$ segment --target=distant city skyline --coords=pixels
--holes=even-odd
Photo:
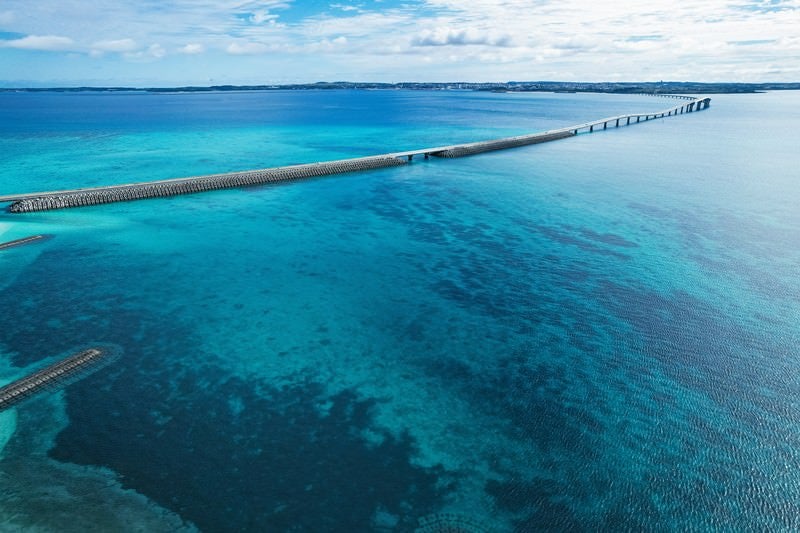
[[[523,80],[612,81],[800,82],[800,0],[648,2],[621,1],[601,4],[580,0],[551,1],[495,0],[396,0],[332,1],[270,0],[249,2],[217,0],[127,0],[88,2],[81,0],[3,0],[0,4],[0,86],[151,86],[308,83],[319,81],[464,81],[469,82]]]

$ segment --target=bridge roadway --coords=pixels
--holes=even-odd
[[[620,115],[548,131],[500,139],[395,152],[373,156],[247,171],[86,188],[4,195],[0,195],[0,203],[13,203],[8,210],[15,213],[47,210],[193,193],[211,190],[248,186],[400,165],[412,161],[415,156],[451,158],[556,140],[576,135],[581,132],[592,132],[601,126],[605,130],[611,124],[615,127],[707,109],[710,105],[710,97],[697,98],[674,95],[656,95],[686,98],[685,102],[661,111]]]

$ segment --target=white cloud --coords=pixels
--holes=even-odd
[[[22,38],[10,40],[0,41],[0,46],[25,50],[54,51],[66,51],[74,49],[75,43],[73,40],[67,37],[52,35],[29,35]]]
[[[151,61],[156,59],[160,59],[166,55],[166,49],[157,42],[146,47],[141,46],[134,40],[130,38],[124,38],[122,39],[116,39],[93,42],[89,49],[89,55],[93,57],[102,57],[108,54],[118,54],[126,60],[137,61]]]
[[[456,29],[449,27],[439,27],[432,30],[425,30],[413,39],[413,44],[417,46],[441,46],[452,45],[456,46],[467,45],[511,46],[512,40],[510,35],[500,35],[482,32],[471,28],[465,29]]]
[[[91,45],[91,50],[97,53],[112,52],[119,53],[132,52],[137,50],[138,46],[135,40],[128,38],[122,39],[98,41]]]
[[[269,47],[263,43],[255,42],[232,42],[226,49],[226,53],[233,55],[256,55],[263,54],[269,51]]]
[[[150,45],[147,49],[145,53],[148,56],[158,59],[162,58],[166,55],[166,51],[160,44],[156,43]]]
[[[122,56],[127,60],[135,62],[149,62],[163,58],[166,55],[166,51],[160,44],[156,43],[150,45],[146,48],[129,51],[123,53]]]
[[[325,39],[312,43],[310,43],[304,47],[304,51],[312,53],[328,53],[338,51],[342,51],[343,47],[348,44],[348,40],[345,36],[340,36],[333,39]]]
[[[260,10],[251,14],[250,21],[256,24],[262,24],[266,22],[274,23],[278,16],[279,15],[273,14],[266,10]]]
[[[189,55],[193,55],[200,54],[205,52],[205,45],[198,43],[189,43],[179,49],[179,53]]]
[[[358,7],[350,5],[342,4],[336,3],[338,4],[330,4],[331,9],[337,9],[346,12],[362,12],[362,10]]]
[[[679,10],[668,0],[598,2],[591,0],[410,0],[401,3],[351,0],[312,2],[281,0],[175,0],[159,3],[137,0],[117,0],[96,5],[84,0],[1,0],[0,29],[26,38],[0,41],[2,47],[88,53],[112,61],[123,59],[145,62],[164,57],[167,50],[176,52],[175,62],[187,60],[181,56],[217,51],[228,52],[227,60],[216,65],[213,53],[207,54],[209,77],[245,70],[245,63],[235,56],[269,54],[268,59],[285,79],[304,80],[313,64],[315,79],[327,71],[332,78],[400,80],[412,74],[417,79],[582,79],[680,79],[757,81],[760,76],[787,81],[800,70],[800,0],[779,2],[740,0],[684,0]],[[262,74],[266,83],[272,74]]]

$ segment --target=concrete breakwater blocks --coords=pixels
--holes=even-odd
[[[406,164],[404,160],[388,156],[378,156],[354,159],[281,167],[269,169],[221,174],[130,185],[112,186],[81,191],[71,191],[63,193],[25,199],[14,202],[8,210],[13,213],[24,213],[85,206],[150,198],[165,197],[222,189],[258,185],[351,172],[397,166]]]
[[[114,361],[121,355],[121,348],[108,346],[90,348],[69,356],[18,380],[12,382],[0,388],[0,412],[32,398],[43,392],[65,386],[78,380]]]
[[[173,196],[227,188],[234,188],[402,165],[417,155],[453,158],[547,142],[574,136],[585,129],[590,133],[602,124],[604,131],[610,122],[616,127],[633,124],[630,119],[635,118],[638,124],[643,116],[647,122],[651,118],[670,116],[709,108],[711,98],[696,98],[679,96],[692,102],[654,113],[620,115],[546,132],[478,142],[341,160],[249,171],[92,188],[0,196],[0,203],[12,202],[8,210],[12,213],[25,213],[151,198]]]
[[[4,250],[10,248],[22,246],[45,240],[53,236],[50,235],[35,235],[33,236],[27,237],[3,243],[0,243],[0,250]]]
[[[547,142],[574,136],[575,133],[568,131],[563,132],[547,133],[529,135],[474,143],[455,146],[446,150],[430,153],[434,156],[444,158],[455,158],[493,151]]]

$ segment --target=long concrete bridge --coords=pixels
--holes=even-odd
[[[428,157],[452,158],[557,140],[600,129],[616,128],[707,109],[711,100],[708,96],[698,98],[679,95],[656,95],[674,97],[683,100],[679,105],[655,112],[618,115],[580,124],[538,133],[478,142],[418,149],[365,157],[237,172],[87,188],[5,195],[0,195],[0,203],[12,203],[8,209],[11,213],[23,213],[178,195],[230,188],[237,188],[402,165],[412,161],[414,157]]]

